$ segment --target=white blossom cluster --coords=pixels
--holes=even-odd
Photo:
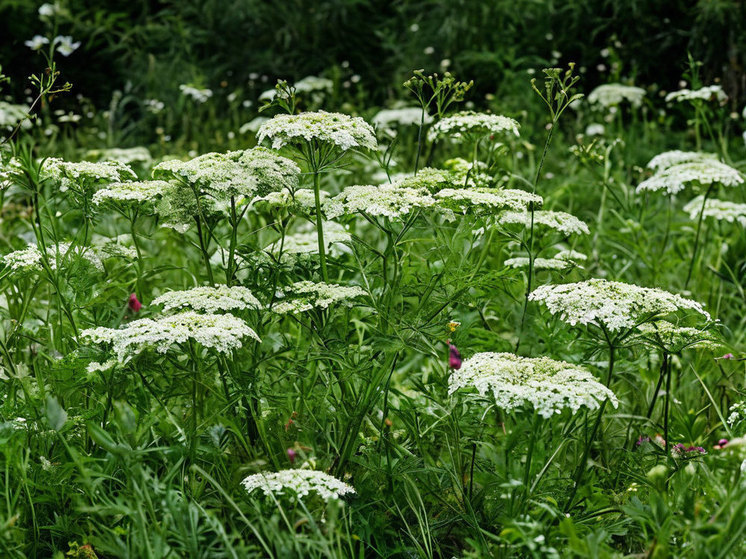
[[[121,258],[129,260],[134,260],[138,257],[136,249],[125,244],[123,240],[118,237],[113,239],[98,238],[94,235],[95,252],[103,259],[110,258]],[[131,235],[122,235],[121,238],[127,238],[131,241]]]
[[[428,140],[433,141],[440,138],[446,138],[458,143],[469,137],[477,138],[487,136],[506,136],[510,135],[519,136],[519,124],[514,119],[501,115],[463,111],[442,119],[433,125],[428,132]]]
[[[268,117],[258,116],[242,125],[239,129],[239,134],[245,134],[249,132],[256,134],[262,125],[270,120]]]
[[[720,345],[710,331],[703,329],[677,325],[665,320],[654,321],[639,325],[637,329],[643,340],[656,347],[661,347],[673,354],[679,353],[687,348],[710,349],[717,349]]]
[[[404,107],[395,109],[384,109],[380,111],[372,118],[372,122],[375,127],[384,130],[395,129],[393,128],[420,124],[422,120],[422,109],[418,107]],[[424,115],[424,124],[429,124],[433,120],[431,116],[426,113]]]
[[[154,201],[163,195],[171,186],[168,182],[160,180],[149,180],[145,181],[116,182],[109,184],[105,187],[95,192],[92,198],[93,205],[99,205],[109,202],[129,202],[140,203],[148,201]]]
[[[141,146],[130,148],[112,148],[96,150],[89,150],[86,156],[101,161],[116,161],[128,165],[134,164],[149,165],[152,161],[152,157],[149,151],[146,147]]]
[[[70,189],[76,189],[91,192],[103,185],[114,182],[123,182],[137,179],[136,175],[130,167],[122,163],[114,161],[88,162],[90,161],[70,162],[57,158],[50,158],[45,160],[42,172],[42,177],[57,181],[60,185],[59,190],[64,192]]]
[[[300,171],[299,167],[292,161],[264,148],[258,147],[252,149],[222,153],[207,153],[187,161],[173,160],[162,162],[154,168],[153,174],[154,178],[177,179],[207,191],[219,199],[225,199],[232,196],[244,196],[250,198],[265,195],[270,192],[286,189],[293,191],[297,188]]]
[[[740,422],[746,422],[746,401],[741,401],[733,404],[729,409],[729,416],[726,420],[729,426],[733,427],[737,426]]]
[[[355,488],[324,472],[304,469],[288,469],[273,473],[264,473],[254,474],[245,478],[242,483],[247,492],[251,493],[259,489],[267,496],[281,496],[288,495],[292,498],[301,499],[313,491],[325,501],[336,500],[345,495],[355,493]]]
[[[4,129],[10,131],[14,129],[21,121],[25,121],[23,127],[27,128],[31,126],[31,120],[25,120],[30,110],[29,106],[21,104],[14,104],[3,101],[0,101],[0,130]]]
[[[576,261],[583,261],[587,260],[587,255],[574,250],[561,250],[553,256],[554,259]]]
[[[279,149],[288,144],[294,145],[305,144],[315,141],[324,144],[331,144],[343,151],[355,148],[376,149],[377,143],[373,128],[361,118],[338,113],[320,112],[307,112],[295,115],[284,114],[278,115],[262,125],[257,134],[257,142],[261,143],[267,138],[271,141],[272,149]]]
[[[189,98],[200,104],[207,102],[213,95],[212,89],[205,88],[201,89],[187,84],[183,84],[179,86],[182,95]]]
[[[559,231],[565,235],[580,234],[589,234],[589,228],[585,223],[576,217],[568,213],[559,211],[540,210],[534,212],[534,225],[542,226]],[[504,224],[520,224],[530,228],[531,220],[531,214],[527,211],[506,211],[498,216],[499,223]]]
[[[638,185],[636,189],[637,193],[648,191],[664,191],[669,194],[676,194],[689,186],[719,184],[728,187],[732,187],[742,184],[744,180],[739,171],[714,159],[705,158],[673,165],[655,174]]]
[[[278,291],[278,295],[281,300],[271,309],[274,313],[283,314],[304,312],[316,308],[324,309],[335,303],[341,303],[347,306],[352,306],[354,298],[367,295],[366,291],[357,286],[341,286],[336,284],[316,283],[309,281],[300,281]]]
[[[365,185],[358,185],[347,187],[339,194],[328,200],[324,205],[324,210],[327,217],[331,219],[342,215],[363,212],[370,216],[395,218],[400,218],[407,215],[416,208],[422,208],[434,206],[437,202],[425,189],[401,187],[393,184],[386,184],[381,186]]]
[[[38,272],[42,270],[42,253],[36,245],[30,244],[27,248],[14,251],[5,255],[0,258],[4,265],[8,267],[12,273],[23,274]],[[55,246],[47,247],[47,253],[50,267],[53,271],[57,269],[57,254],[61,258],[65,258],[70,249],[70,243],[62,242]],[[75,255],[81,256],[91,264],[97,271],[103,271],[104,267],[100,257],[93,250],[89,249],[81,250],[81,247],[76,247],[74,251]]]
[[[451,187],[457,184],[462,186],[463,180],[457,183],[457,178],[454,172],[447,170],[431,168],[427,167],[422,169],[415,175],[400,175],[393,177],[391,184],[398,187],[403,188],[423,189],[431,193],[433,193],[447,187]]]
[[[298,189],[292,192],[288,189],[284,189],[280,191],[271,192],[264,196],[254,198],[251,202],[251,206],[257,206],[267,208],[285,208],[291,213],[309,213],[315,209],[315,194],[313,190],[309,189]],[[330,196],[327,191],[320,189],[319,194],[320,202],[322,203]]]
[[[543,201],[542,197],[522,190],[493,188],[474,187],[457,189],[444,188],[433,195],[448,207],[457,207],[464,213],[476,206],[481,206],[491,210],[500,209],[507,209],[524,212],[530,204],[541,205]]]
[[[229,314],[201,314],[191,311],[163,316],[153,319],[146,318],[133,321],[123,328],[119,329],[101,327],[84,330],[81,335],[94,343],[109,346],[120,362],[125,362],[145,351],[151,349],[163,354],[167,352],[175,345],[193,341],[222,353],[227,353],[242,346],[242,340],[249,337],[261,343],[259,336],[241,319]]]
[[[313,255],[318,254],[318,238],[316,229],[310,223],[307,229],[285,236],[284,243],[280,238],[264,249],[264,252],[279,258],[281,262],[287,263],[305,255]],[[341,224],[325,220],[322,224],[324,238],[325,252],[335,254],[334,245],[343,244],[351,241],[351,235]],[[281,248],[283,253],[280,255]]]
[[[587,99],[590,104],[599,105],[606,108],[616,106],[625,101],[629,102],[634,107],[640,107],[646,94],[645,90],[638,87],[625,85],[617,83],[611,83],[598,86],[588,95]]]
[[[725,221],[730,223],[737,222],[743,227],[746,227],[746,204],[727,201],[718,199],[708,198],[704,203],[704,217],[711,218],[720,221]],[[683,209],[689,215],[691,219],[697,219],[703,207],[703,197],[701,194],[686,204]]]
[[[576,265],[573,261],[565,259],[536,257],[533,266],[535,270],[563,270],[571,268]],[[519,256],[506,259],[503,265],[514,268],[524,268],[529,267],[530,263],[529,258],[524,256]]]
[[[216,313],[222,311],[227,311],[251,309],[258,309],[263,306],[247,287],[218,285],[214,287],[206,286],[200,286],[185,290],[167,292],[153,300],[152,305],[162,305],[165,312],[175,309],[190,309],[210,313]]]
[[[476,354],[464,361],[460,369],[454,372],[449,379],[449,394],[461,389],[474,389],[483,396],[491,392],[499,409],[510,411],[530,404],[541,417],[548,418],[568,408],[574,413],[584,406],[590,410],[597,409],[604,400],[609,400],[616,408],[619,402],[613,392],[596,380],[588,370],[580,366],[543,357],[537,358],[522,357],[509,353],[484,352]]]
[[[705,160],[717,160],[716,154],[700,152],[696,152],[676,150],[671,150],[659,154],[653,157],[646,166],[656,172],[661,172],[675,165]]]
[[[586,281],[559,285],[548,285],[540,286],[530,294],[529,300],[543,302],[550,313],[559,315],[560,319],[574,326],[578,324],[602,326],[611,331],[634,327],[658,317],[682,311],[694,311],[709,321],[710,316],[699,303],[657,288],[647,288],[625,283],[600,279],[591,279]]]
[[[667,102],[678,102],[698,100],[708,101],[713,100],[722,103],[727,100],[727,96],[720,85],[714,85],[710,86],[706,86],[696,90],[684,89],[672,92],[666,95],[665,100]]]

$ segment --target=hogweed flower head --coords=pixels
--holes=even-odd
[[[268,246],[264,249],[264,254],[275,258],[285,263],[318,255],[319,251],[318,240],[316,231],[302,229],[295,233],[285,236],[284,240],[279,239]],[[326,253],[342,253],[340,246],[351,241],[351,235],[341,224],[325,220],[322,224],[324,235],[324,244]]]
[[[700,100],[705,101],[709,101],[713,100],[723,104],[728,98],[721,85],[712,85],[706,86],[696,90],[683,89],[669,93],[665,98],[665,102],[673,102],[696,101]]]
[[[131,148],[111,148],[105,149],[89,150],[85,156],[96,159],[100,161],[116,161],[127,165],[136,164],[145,166],[152,164],[152,157],[150,151],[145,147],[140,146]]]
[[[425,189],[400,187],[393,184],[385,184],[380,186],[366,185],[356,185],[345,188],[341,193],[326,201],[324,208],[327,217],[331,219],[347,214],[353,214],[361,212],[371,216],[398,219],[406,216],[416,208],[424,208],[434,206],[437,202]]]
[[[482,208],[489,212],[496,210],[508,209],[516,211],[524,211],[532,204],[537,207],[543,203],[542,197],[522,190],[478,187],[470,188],[445,188],[435,193],[434,197],[439,200],[440,204],[452,209],[466,213],[477,208]]]
[[[599,85],[587,97],[589,103],[593,105],[598,105],[605,108],[617,106],[624,102],[629,102],[632,107],[639,108],[646,94],[644,89],[638,87],[625,85],[617,83]]]
[[[167,292],[153,300],[153,305],[162,305],[164,311],[187,309],[209,313],[214,313],[230,311],[239,311],[249,309],[261,309],[262,305],[249,289],[241,286],[234,286],[218,285],[214,287],[206,286],[199,286],[187,290]]]
[[[710,331],[703,329],[677,325],[665,320],[658,321],[641,324],[637,328],[640,334],[640,339],[649,345],[662,349],[671,354],[677,354],[688,348],[714,350],[721,346]]]
[[[338,113],[331,113],[320,111],[302,113],[297,115],[283,114],[278,115],[262,125],[257,134],[257,142],[261,143],[266,139],[270,140],[273,149],[279,149],[287,145],[304,145],[314,141],[324,144],[330,144],[343,151],[359,148],[373,150],[378,147],[373,128],[361,118]]]
[[[547,418],[568,408],[575,414],[583,405],[590,410],[597,409],[603,401],[608,399],[616,408],[618,404],[616,396],[606,387],[595,379],[589,371],[579,366],[543,357],[537,358],[522,357],[509,353],[486,352],[476,354],[463,362],[462,368],[449,377],[449,394],[461,389],[474,389],[481,395],[492,394],[498,408],[508,411],[530,404],[541,417]]]
[[[278,291],[280,301],[272,307],[272,311],[279,314],[296,313],[304,312],[316,308],[324,309],[333,304],[340,303],[347,306],[353,306],[352,299],[368,295],[360,286],[343,286],[321,282],[317,283],[309,281],[300,281]]]
[[[487,136],[507,137],[512,136],[519,137],[519,124],[514,119],[501,115],[463,111],[442,119],[432,126],[428,132],[428,140],[432,142],[440,138],[445,138],[455,142],[460,142],[470,138],[478,139]]]
[[[264,495],[277,497],[284,496],[301,499],[314,492],[325,501],[336,500],[346,495],[355,493],[355,488],[324,472],[305,469],[288,469],[273,473],[262,473],[254,474],[245,478],[242,483],[247,492],[251,493],[258,489],[262,491]]]
[[[257,334],[242,320],[230,314],[201,314],[191,311],[151,319],[147,318],[130,322],[125,328],[117,329],[101,327],[84,330],[81,335],[94,343],[109,346],[120,362],[125,362],[149,349],[153,349],[157,352],[163,354],[171,350],[174,346],[192,341],[221,353],[228,353],[241,347],[243,339],[248,338],[261,342]]]
[[[158,180],[118,182],[109,184],[105,187],[97,191],[93,194],[92,201],[93,205],[101,205],[107,202],[122,203],[141,203],[151,201],[155,201],[160,198],[167,189],[172,186],[167,182]]]
[[[655,174],[638,185],[636,190],[638,194],[647,191],[664,191],[669,194],[676,194],[687,187],[696,186],[709,186],[717,183],[727,187],[737,186],[745,182],[739,171],[714,159],[704,158],[670,166]]]
[[[703,207],[703,196],[701,195],[693,199],[684,206],[683,210],[688,213],[691,220],[697,219],[702,211],[705,218],[711,218],[720,221],[725,221],[729,223],[738,222],[742,227],[746,227],[746,204],[727,201],[712,198],[708,198],[704,203],[704,210]]]
[[[86,161],[76,162],[71,162],[56,158],[49,158],[44,161],[41,176],[46,179],[50,179],[58,182],[60,191],[74,190],[91,194],[99,188],[110,183],[121,182],[136,180],[137,176],[130,167],[122,163],[115,161],[90,162]]]
[[[700,152],[695,152],[676,150],[671,150],[659,154],[653,157],[646,166],[656,172],[661,172],[675,165],[706,160],[717,160],[716,154]]]
[[[601,279],[592,279],[587,281],[558,285],[548,285],[540,286],[529,295],[529,300],[542,302],[552,314],[558,315],[561,320],[573,326],[580,324],[585,325],[591,324],[605,328],[612,332],[634,327],[657,318],[683,311],[692,311],[710,322],[711,318],[700,303],[660,289],[641,287],[636,285]]]
[[[533,221],[535,226],[541,226],[556,230],[563,234],[568,236],[574,234],[589,234],[589,228],[584,222],[571,214],[559,211],[540,210],[534,212]],[[496,217],[499,224],[516,224],[530,227],[531,221],[531,214],[527,211],[506,211]]]

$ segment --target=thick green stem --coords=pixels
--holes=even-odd
[[[706,203],[712,189],[712,185],[710,185],[704,195],[699,217],[698,222],[692,256],[687,276],[684,287],[686,290],[692,275],[693,269],[696,259],[701,231]]]
[[[316,217],[316,221],[319,253],[322,277],[324,282],[328,282],[328,275],[326,261],[325,246],[323,230],[323,219],[321,211],[320,194],[320,178],[318,170],[314,170],[313,174]]]

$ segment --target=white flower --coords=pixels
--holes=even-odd
[[[530,204],[541,205],[543,201],[540,196],[522,190],[512,189],[488,188],[475,187],[457,189],[445,188],[435,193],[434,197],[440,199],[440,203],[450,207],[458,207],[465,213],[474,206],[481,206],[490,210],[499,209],[510,209],[524,212]]]
[[[745,181],[736,169],[713,159],[705,158],[669,166],[639,184],[636,189],[637,193],[648,191],[658,191],[663,190],[669,194],[675,194],[689,186],[719,184],[728,187],[736,186],[741,184]]]
[[[365,185],[358,185],[347,187],[338,195],[327,201],[324,205],[324,210],[328,218],[332,219],[342,215],[363,212],[371,216],[381,216],[395,219],[408,215],[413,209],[434,206],[437,201],[424,189],[400,187],[392,184],[379,185],[381,186]]]
[[[589,234],[589,230],[587,225],[576,217],[566,212],[556,211],[540,210],[534,212],[534,226],[542,226],[557,230],[565,235],[578,234]],[[501,224],[520,224],[530,228],[531,220],[531,215],[529,211],[505,211],[497,217],[497,221]]]
[[[309,223],[305,229],[293,234],[285,236],[284,242],[280,238],[265,248],[264,252],[285,263],[305,256],[318,254],[318,238],[315,226]],[[322,222],[325,252],[333,255],[342,253],[335,245],[351,242],[351,235],[341,224],[329,221]]]
[[[591,123],[586,127],[585,131],[585,135],[590,136],[602,136],[605,132],[605,128],[603,124],[597,123]]]
[[[142,146],[130,148],[112,148],[96,150],[89,150],[86,156],[103,161],[117,161],[129,165],[133,163],[144,165],[149,165],[152,161],[152,156],[147,148]]]
[[[308,281],[300,281],[280,290],[278,294],[280,301],[272,307],[272,311],[279,314],[296,313],[303,312],[316,308],[324,309],[335,303],[342,303],[347,306],[352,306],[353,302],[349,299],[367,295],[366,291],[357,286],[342,286],[334,284],[327,284],[322,282],[316,283]]]
[[[55,158],[45,159],[41,177],[58,181],[61,192],[72,189],[90,193],[109,183],[130,181],[138,179],[132,169],[126,165],[115,161],[90,162],[86,161],[76,162],[70,162]]]
[[[573,326],[593,324],[614,331],[634,327],[649,321],[682,311],[694,311],[709,321],[710,316],[699,303],[660,289],[640,287],[635,285],[601,279],[593,279],[582,282],[559,285],[543,285],[530,293],[529,300],[543,302],[551,314],[557,314],[561,320]]]
[[[649,168],[656,172],[661,172],[675,165],[705,160],[716,160],[717,156],[715,154],[699,152],[690,152],[678,150],[670,150],[657,155],[651,159],[647,166]]]
[[[294,84],[296,92],[304,93],[319,92],[331,93],[333,89],[333,81],[327,78],[310,75],[303,78]]]
[[[246,123],[239,128],[239,134],[245,134],[249,132],[256,134],[262,125],[270,120],[268,117],[258,116]]]
[[[259,488],[267,496],[277,496],[288,495],[293,498],[301,499],[311,492],[317,493],[324,501],[336,500],[345,495],[355,493],[354,488],[330,475],[320,471],[301,469],[290,469],[272,473],[261,473],[252,475],[245,478],[242,483],[247,492],[251,493]]]
[[[645,90],[639,87],[629,86],[617,83],[599,85],[589,94],[587,99],[590,104],[597,104],[603,107],[609,107],[616,106],[625,101],[629,102],[634,107],[640,107],[646,94]]]
[[[147,318],[130,322],[125,328],[117,329],[101,327],[84,330],[81,335],[95,343],[109,346],[120,362],[126,362],[131,358],[149,349],[153,349],[159,353],[166,353],[175,345],[193,341],[222,353],[228,353],[243,346],[241,341],[248,337],[261,342],[257,334],[242,320],[230,314],[200,314],[190,311],[151,319]]]
[[[587,260],[587,255],[573,250],[561,250],[553,256],[554,259],[576,261],[583,261]]]
[[[42,271],[42,254],[36,245],[30,244],[27,248],[15,251],[0,257],[0,261],[10,268],[11,272],[17,274],[26,274]],[[69,256],[71,244],[67,242],[61,242],[56,246],[47,246],[47,253],[49,266],[52,270],[56,270],[58,260],[68,259],[71,256],[78,256],[83,258],[98,271],[103,271],[104,267],[100,258],[94,250],[83,248],[77,245]]]
[[[315,195],[313,190],[309,189],[298,189],[293,192],[286,188],[280,191],[271,192],[264,196],[254,198],[250,203],[252,207],[256,206],[264,208],[285,208],[291,213],[309,213],[315,210]],[[327,191],[320,189],[319,194],[320,202],[322,203],[330,196]]]
[[[303,113],[296,115],[282,114],[276,116],[261,126],[257,135],[257,142],[261,143],[268,138],[271,142],[273,149],[279,149],[288,144],[297,145],[308,143],[314,140],[323,144],[331,144],[344,151],[356,148],[377,149],[377,143],[373,128],[361,118],[338,113],[329,113],[321,111]]]
[[[119,183],[112,183],[94,193],[92,200],[93,205],[100,205],[108,201],[125,202],[139,202],[154,201],[160,197],[171,186],[168,182],[159,180],[151,180],[147,181],[135,181]]]
[[[610,400],[614,407],[618,406],[617,398],[609,389],[597,381],[590,372],[579,366],[543,357],[537,358],[520,357],[513,354],[485,352],[476,354],[463,362],[462,367],[449,377],[449,393],[453,394],[458,389],[473,388],[482,396],[491,392],[498,408],[509,412],[529,404],[545,419],[568,408],[574,413],[584,406],[590,410],[597,409],[604,400]]]
[[[704,212],[702,216],[712,218],[719,221],[725,221],[731,223],[735,221],[739,223],[742,227],[746,227],[746,204],[708,198],[704,205]],[[703,196],[701,195],[695,198],[685,205],[683,210],[688,213],[691,219],[698,219],[703,205]]]
[[[214,287],[204,286],[195,287],[187,290],[167,292],[153,300],[152,305],[162,305],[165,311],[187,308],[208,313],[216,313],[220,311],[227,311],[253,309],[259,309],[263,306],[246,287],[219,285]]]
[[[53,39],[53,44],[56,45],[56,51],[66,57],[76,50],[80,47],[81,43],[80,41],[74,43],[71,36],[58,36]]]
[[[58,3],[55,2],[54,4],[46,3],[42,4],[38,9],[38,15],[42,18],[47,18],[52,17],[62,11]]]
[[[184,96],[192,99],[196,102],[202,104],[209,100],[213,95],[213,93],[211,89],[204,88],[204,89],[197,88],[191,85],[185,84],[181,84],[179,88]]]
[[[536,257],[533,266],[535,270],[561,270],[568,269],[574,266],[573,261],[554,258],[546,258]],[[522,268],[529,267],[530,262],[528,257],[513,257],[505,260],[504,265],[513,268]]]
[[[470,111],[464,111],[445,118],[434,124],[428,132],[428,141],[444,137],[456,142],[462,141],[468,137],[482,137],[491,135],[500,136],[510,135],[519,136],[519,124],[513,119],[504,116],[485,113],[477,113]]]
[[[381,110],[373,117],[372,122],[377,128],[386,129],[391,129],[397,126],[402,126],[419,125],[422,120],[422,109],[418,107],[406,107],[395,109],[385,109]],[[432,121],[432,117],[426,113],[424,115],[424,124],[428,124]]]
[[[32,39],[24,42],[24,45],[32,50],[37,51],[41,49],[44,45],[49,44],[49,39],[43,36],[39,35],[35,35]]]
[[[643,323],[637,327],[643,341],[652,346],[665,349],[668,353],[677,354],[687,348],[715,349],[721,346],[709,331],[698,328],[679,326],[665,320]]]
[[[665,99],[666,102],[678,102],[698,100],[708,101],[713,100],[722,103],[727,100],[727,96],[720,85],[704,86],[697,90],[682,89],[668,94]]]
[[[19,122],[23,121],[28,116],[30,109],[29,105],[19,104],[14,104],[0,101],[0,129],[4,128],[11,129],[15,128]],[[25,128],[31,126],[31,122],[27,120]]]
[[[258,147],[243,151],[231,151],[224,153],[207,153],[187,161],[171,160],[160,163],[154,167],[153,174],[154,178],[176,179],[203,190],[208,190],[211,195],[223,199],[233,196],[245,196],[251,198],[265,195],[270,192],[286,189],[293,191],[297,188],[300,171],[299,167],[292,161],[264,148]]]

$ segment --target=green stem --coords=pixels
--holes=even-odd
[[[700,211],[693,250],[692,256],[687,276],[684,287],[686,290],[692,275],[694,264],[696,259],[701,231],[706,203],[712,189],[712,183],[706,191],[703,200],[702,207]]]
[[[323,231],[323,220],[321,211],[320,194],[320,178],[318,170],[314,170],[313,175],[316,216],[316,220],[318,244],[322,277],[324,282],[328,282],[328,275],[326,261],[325,247]]]

